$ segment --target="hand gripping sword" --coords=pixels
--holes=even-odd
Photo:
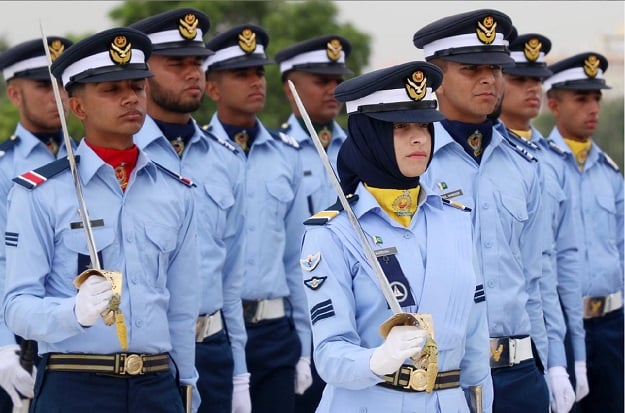
[[[90,276],[94,275],[106,277],[112,284],[114,294],[107,309],[101,314],[106,325],[116,324],[117,335],[122,349],[127,350],[127,330],[122,313],[119,307],[121,302],[122,274],[118,271],[103,270],[98,257],[90,219],[83,193],[72,144],[68,131],[63,106],[57,81],[51,71],[52,60],[42,22],[40,20],[40,26],[43,44],[47,60],[48,70],[61,123],[63,137],[78,203],[78,210],[82,226],[84,230],[91,263],[91,268],[83,272],[75,278],[74,284],[78,290],[83,282]]]
[[[411,325],[420,327],[427,331],[428,337],[421,355],[412,359],[418,369],[411,374],[410,383],[416,389],[425,390],[431,392],[433,388],[438,370],[436,359],[438,352],[434,339],[433,324],[431,314],[417,314],[403,312],[376,257],[375,253],[370,245],[360,224],[344,194],[337,176],[333,169],[326,153],[295,87],[292,81],[288,79],[288,85],[293,95],[297,107],[309,133],[329,178],[338,196],[340,203],[347,214],[351,224],[358,237],[368,262],[373,269],[380,288],[391,310],[394,314],[380,326],[379,333],[385,339],[392,327],[399,325]]]

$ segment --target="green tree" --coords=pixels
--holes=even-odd
[[[346,64],[358,75],[368,62],[370,53],[369,42],[369,35],[358,31],[352,24],[342,24],[337,22],[338,9],[330,0],[317,0],[293,2],[287,2],[283,0],[257,1],[150,1],[129,0],[111,11],[110,16],[121,25],[128,25],[141,19],[173,8],[190,7],[203,11],[210,17],[211,27],[206,40],[237,25],[249,23],[259,25],[267,31],[270,37],[267,53],[270,58],[274,57],[277,51],[292,44],[318,35],[337,34],[346,37],[352,45],[352,52]],[[284,94],[277,65],[268,65],[266,69],[267,87],[268,93],[264,112],[259,115],[266,127],[275,128],[286,120],[291,111],[289,104]],[[208,123],[215,110],[215,105],[209,98],[205,98],[200,109],[193,115],[200,124]]]

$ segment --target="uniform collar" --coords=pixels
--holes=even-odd
[[[97,175],[101,168],[112,168],[102,160],[83,140],[80,143],[76,151],[76,155],[81,157],[78,166],[81,181],[83,185],[87,185],[93,177]],[[140,148],[135,168],[137,176],[143,168],[145,169],[147,174],[154,180],[157,172],[156,167],[148,158]]]
[[[171,146],[171,144],[167,138],[163,134],[163,133],[154,120],[148,115],[146,115],[145,121],[141,129],[134,136],[134,141],[140,149],[144,149],[154,142],[160,142],[165,145]],[[189,145],[204,141],[205,136],[198,126],[196,121],[192,119],[196,131],[189,141]]]
[[[301,127],[300,123],[293,113],[288,117],[287,123],[291,129],[302,132],[300,133],[291,133],[288,131],[285,132],[296,140],[301,147],[304,142],[312,142],[309,135],[308,131]],[[329,145],[333,145],[333,142],[337,142],[341,143],[346,139],[346,134],[343,128],[335,121],[332,122],[332,137]]]
[[[27,158],[31,153],[34,150],[38,147],[41,147],[43,149],[53,157],[53,156],[46,147],[45,144],[29,131],[20,123],[18,123],[15,130],[14,135],[18,136],[20,140],[19,145],[16,145],[16,151],[18,151],[23,158]],[[62,140],[59,145],[59,151],[57,157],[66,154],[65,144]]]
[[[214,135],[223,139],[230,143],[231,141],[223,126],[219,120],[216,111],[212,117],[209,125],[211,126],[211,131]],[[252,147],[255,146],[264,144],[269,141],[273,141],[274,139],[264,126],[261,121],[257,117],[258,133],[256,137],[253,142]]]

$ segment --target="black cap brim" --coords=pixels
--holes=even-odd
[[[186,47],[168,48],[160,50],[158,49],[152,49],[152,55],[173,56],[177,57],[194,56],[207,57],[213,55],[214,53],[213,51],[202,47],[192,46],[194,47]]]
[[[352,75],[353,71],[344,66],[332,65],[323,65],[325,66],[307,67],[308,66],[300,67],[293,67],[286,72],[295,71],[305,72],[307,73],[323,75]]]
[[[23,72],[14,74],[13,78],[17,78],[34,80],[41,81],[50,81],[51,79],[49,71],[47,67],[43,67],[41,68],[33,69]]]
[[[586,91],[607,89],[611,89],[611,87],[607,85],[603,82],[580,82],[578,81],[574,83],[560,84],[555,84],[550,87],[553,89],[573,90]]]
[[[465,64],[480,65],[504,65],[513,64],[514,60],[507,53],[499,52],[487,52],[483,53],[469,53],[457,54],[441,56],[441,59]],[[426,60],[430,60],[435,57],[431,57]]]
[[[242,60],[239,58],[232,59],[232,61],[223,61],[217,62],[207,68],[207,72],[237,69],[241,69],[258,66],[271,65],[275,63],[267,58],[257,58],[249,57]]]
[[[445,117],[442,113],[435,109],[417,109],[413,110],[401,110],[382,112],[372,112],[362,113],[369,117],[383,121],[389,122],[412,123],[429,123],[443,120]]]
[[[539,78],[546,78],[554,74],[546,67],[540,67],[518,66],[511,66],[509,67],[504,67],[503,73],[518,76],[530,77]]]
[[[126,69],[122,70],[99,74],[80,80],[76,83],[95,83],[110,82],[126,80],[133,80],[145,78],[149,78],[154,76],[152,72],[146,70],[132,69]]]

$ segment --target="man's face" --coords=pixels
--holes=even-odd
[[[88,83],[74,96],[70,97],[70,106],[74,114],[83,121],[87,137],[94,144],[107,147],[109,143],[121,140],[126,140],[140,130],[145,120],[146,108],[146,79],[94,83]]]
[[[504,74],[504,96],[502,104],[502,115],[508,117],[522,120],[526,122],[538,116],[541,107],[542,91],[541,79],[536,77],[520,76],[508,74]]]
[[[486,116],[493,112],[503,91],[503,82],[502,69],[500,65],[476,65],[445,61],[443,65],[443,83],[435,93],[440,105],[440,109],[448,119],[470,123],[480,123],[486,121]]]
[[[556,120],[556,124],[561,135],[566,138],[580,141],[584,141],[592,137],[597,127],[601,100],[602,95],[600,90],[581,91],[575,90],[557,90],[554,96],[549,99],[548,105]]]
[[[219,114],[232,113],[245,115],[249,116],[258,114],[263,110],[266,96],[266,87],[265,70],[263,66],[256,66],[247,68],[224,70],[209,74],[207,82],[207,94],[217,103]]]
[[[29,79],[15,78],[11,80],[7,86],[7,93],[12,103],[18,108],[20,115],[20,121],[25,128],[30,131],[36,133],[53,133],[58,132],[61,128],[61,120],[57,108],[54,96],[52,85],[49,80],[35,80]],[[67,110],[67,96],[63,88],[60,88],[61,96],[65,110]]]
[[[149,61],[150,70],[155,76],[148,79],[148,94],[150,114],[154,110],[157,114],[161,111],[188,114],[197,110],[200,106],[205,90],[205,77],[202,68],[203,57],[195,56],[186,56],[182,57],[172,56],[152,55]]]
[[[343,80],[342,75],[329,75],[315,74],[297,71],[288,74],[288,79],[292,81],[312,122],[320,124],[326,124],[333,120],[340,112],[342,104],[334,98],[334,90]],[[296,115],[301,118],[291,91],[286,82],[284,86],[286,94]]]

